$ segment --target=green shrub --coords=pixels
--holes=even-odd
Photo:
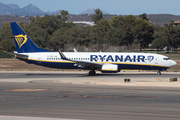
[[[0,58],[10,58],[14,57],[14,56],[4,52],[4,51],[1,50],[0,53]]]

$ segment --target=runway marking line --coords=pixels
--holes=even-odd
[[[156,78],[156,80],[160,81],[164,81],[158,78]]]
[[[5,91],[9,91],[22,92],[30,92],[41,91],[48,90],[46,89],[14,89],[12,90],[2,90]]]
[[[63,118],[52,118],[40,117],[36,117],[22,116],[12,116],[0,115],[0,119],[7,120],[14,120],[12,119],[19,120],[80,120],[82,119],[77,119]]]
[[[91,80],[102,82],[110,82],[105,80],[104,80],[92,79]]]

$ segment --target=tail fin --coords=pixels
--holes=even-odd
[[[36,46],[34,43],[29,37],[18,24],[19,23],[13,22],[9,23],[11,24],[11,26],[13,34],[16,47],[16,48],[18,52],[19,53],[23,53],[38,52],[52,52],[44,49],[42,49]]]

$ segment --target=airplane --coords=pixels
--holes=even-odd
[[[40,48],[37,46],[35,44],[23,30],[16,22],[10,22],[11,26],[17,51],[17,52],[12,53],[17,59],[25,61],[25,62],[52,68],[67,69],[80,69],[89,70],[89,75],[94,75],[96,74],[96,70],[100,71],[103,73],[117,73],[121,71],[122,69],[137,70],[158,70],[157,74],[160,75],[161,71],[165,71],[167,69],[176,65],[177,63],[166,56],[158,54],[146,53],[139,53],[117,52],[77,52],[75,49],[75,52],[63,52],[59,49],[58,52],[54,52]]]

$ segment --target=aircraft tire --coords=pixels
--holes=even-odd
[[[158,70],[157,75],[161,75],[161,72],[159,71]]]
[[[93,70],[92,70],[90,71],[89,72],[89,76],[92,76],[96,74],[97,73]]]

